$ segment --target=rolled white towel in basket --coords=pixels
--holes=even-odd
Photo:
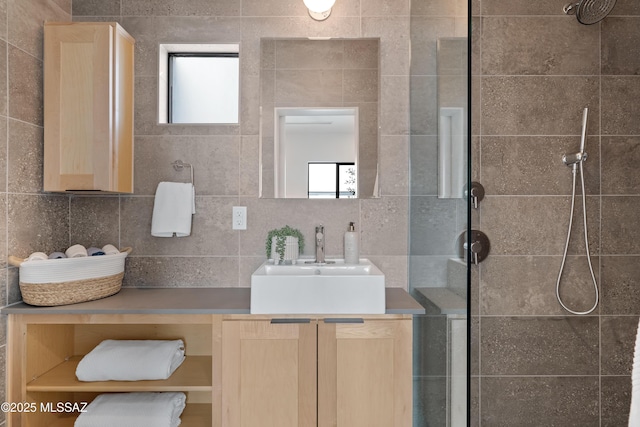
[[[181,422],[180,416],[185,408],[186,396],[181,392],[136,392],[132,393],[124,393],[102,394],[96,397],[85,409],[76,420],[74,426],[80,427],[178,427]]]
[[[102,381],[117,380],[122,381],[155,380],[167,379],[178,368],[185,358],[185,348],[182,340],[104,340],[90,352],[82,358],[76,369],[76,375],[79,381]]]

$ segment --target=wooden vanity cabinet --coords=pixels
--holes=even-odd
[[[52,410],[58,402],[78,403],[89,402],[99,394],[108,392],[181,391],[187,395],[187,405],[182,417],[181,427],[335,427],[412,427],[412,316],[404,314],[379,315],[361,318],[274,318],[267,316],[236,314],[67,314],[9,314],[7,322],[7,403],[33,405],[34,410],[19,410],[6,412],[7,426],[12,427],[71,427],[79,414]],[[186,359],[168,380],[80,382],[76,379],[75,369],[80,359],[104,339],[184,339]]]
[[[373,318],[263,319],[231,319],[223,321],[222,372],[223,386],[222,393],[223,425],[227,427],[267,426],[280,427],[334,426],[341,427],[410,427],[412,423],[412,324],[411,316],[387,315]]]
[[[133,193],[133,126],[134,104],[134,39],[117,23],[82,22],[44,23],[44,191],[57,192],[86,192]]]

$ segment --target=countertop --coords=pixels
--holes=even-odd
[[[250,288],[123,288],[118,294],[99,300],[69,305],[50,307],[36,307],[21,302],[2,308],[0,312],[4,314],[250,314]],[[386,288],[386,314],[425,314],[425,309],[402,288]]]

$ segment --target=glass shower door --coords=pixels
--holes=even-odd
[[[458,427],[468,425],[468,295],[470,271],[466,255],[470,233],[469,108],[468,1],[447,2],[435,0],[428,2],[413,0],[411,15],[411,149],[409,291],[425,308],[426,315],[414,317],[414,426]]]

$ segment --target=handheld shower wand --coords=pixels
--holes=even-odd
[[[583,165],[588,156],[584,151],[586,143],[588,108],[585,108],[583,112],[582,128],[580,148],[579,152],[567,155],[563,155],[562,159],[564,164],[571,167],[573,176],[571,206],[569,221],[568,231],[561,265],[556,284],[556,297],[561,306],[567,311],[576,315],[584,315],[589,314],[595,310],[599,301],[599,296],[598,287],[593,268],[590,255],[587,225],[586,200]],[[576,178],[578,166],[580,170],[582,193],[583,225],[584,231],[585,249],[592,280],[594,286],[595,298],[594,305],[589,310],[583,311],[576,311],[567,307],[560,296],[560,288],[561,278],[565,265],[573,221],[573,213],[575,204],[576,188]]]
[[[574,173],[576,170],[578,165],[587,160],[588,155],[585,151],[586,142],[587,124],[588,112],[588,108],[584,108],[583,114],[582,127],[580,147],[580,151],[576,153],[568,154],[564,154],[562,158],[563,163],[568,166],[572,166]]]
[[[584,153],[584,151],[586,144],[587,123],[588,115],[588,107],[585,107],[583,111],[582,128],[581,136],[580,151]]]

